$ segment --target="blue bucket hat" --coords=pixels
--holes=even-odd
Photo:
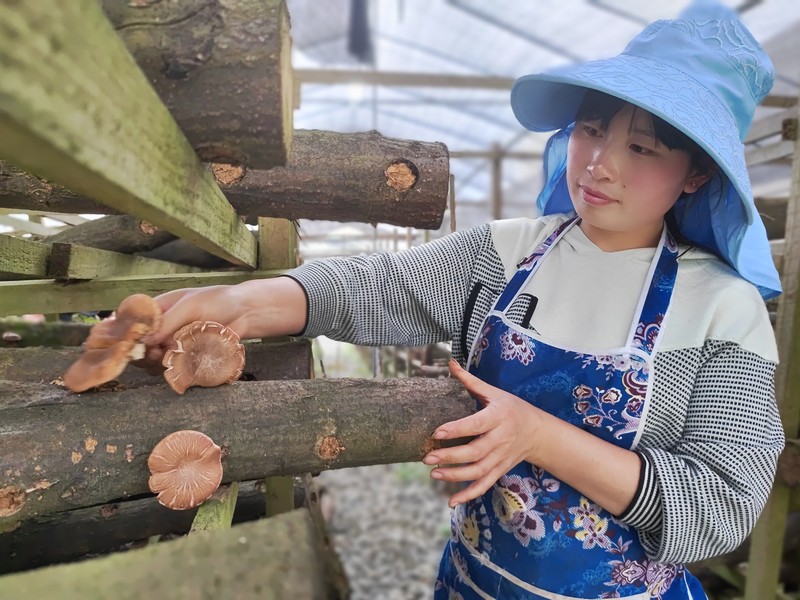
[[[733,11],[715,3],[702,2],[689,7],[678,19],[655,21],[636,36],[618,56],[524,76],[515,81],[510,95],[513,112],[522,125],[533,131],[557,131],[548,141],[544,155],[545,185],[536,202],[543,215],[574,210],[566,182],[567,144],[579,105],[589,89],[601,91],[649,111],[689,136],[716,162],[720,171],[695,193],[682,196],[672,208],[680,235],[720,256],[742,276],[756,286],[765,300],[781,293],[780,280],[773,261],[764,225],[757,213],[745,162],[743,140],[751,123],[755,107],[772,88],[774,73],[770,59]]]

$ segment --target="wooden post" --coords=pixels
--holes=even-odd
[[[791,188],[787,212],[782,283],[784,291],[779,303],[776,331],[780,361],[776,375],[776,396],[787,439],[797,439],[800,429],[800,135],[794,142],[794,156],[792,165]],[[771,495],[751,537],[751,545],[745,590],[745,600],[765,600],[774,598],[777,591],[786,524],[790,504],[791,490],[784,482],[776,479]]]
[[[297,266],[298,237],[295,222],[286,219],[264,218],[258,218],[259,234],[259,269],[290,269]],[[276,476],[264,480],[266,507],[266,513],[268,517],[276,515],[294,509],[294,476]]]
[[[213,495],[200,506],[194,519],[189,533],[194,534],[212,531],[218,529],[227,529],[231,527],[239,490],[239,482],[233,482],[228,485],[220,487]]]

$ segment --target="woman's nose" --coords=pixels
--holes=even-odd
[[[607,148],[603,148],[596,150],[587,166],[587,170],[595,180],[612,179],[615,177],[617,170],[612,154]]]

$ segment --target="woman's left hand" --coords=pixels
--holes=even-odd
[[[541,411],[520,398],[484,382],[466,371],[452,358],[449,364],[451,375],[462,383],[472,396],[484,405],[483,409],[468,417],[446,423],[437,428],[433,435],[435,439],[442,440],[478,436],[467,444],[460,446],[436,449],[425,456],[423,462],[428,465],[458,465],[436,468],[430,473],[433,478],[449,481],[473,481],[470,485],[452,496],[449,501],[450,508],[484,494],[502,476],[522,460],[532,460],[541,441],[538,434],[542,420]]]

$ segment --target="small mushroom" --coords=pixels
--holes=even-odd
[[[178,330],[174,335],[177,347],[166,352],[163,359],[163,365],[166,369],[164,375],[167,382],[177,393],[182,394],[191,386],[211,387],[234,382],[240,378],[245,362],[245,351],[238,335],[230,329],[214,321],[195,321]]]
[[[161,440],[153,449],[148,459],[148,464],[151,474],[148,483],[150,491],[157,494],[159,503],[173,510],[183,510],[196,507],[209,498],[218,488],[222,480],[221,448],[210,438],[201,432],[189,430],[182,430],[170,434]]]
[[[21,335],[15,332],[7,331],[2,334],[2,339],[5,344],[10,347],[16,347],[22,339]]]
[[[84,353],[69,369],[63,377],[64,384],[73,392],[81,392],[112,380],[121,374],[130,360],[142,358],[145,348],[141,341],[143,337],[157,330],[160,326],[162,317],[160,308],[156,301],[144,294],[134,294],[124,299],[113,317],[99,322],[93,326],[84,345]]]

